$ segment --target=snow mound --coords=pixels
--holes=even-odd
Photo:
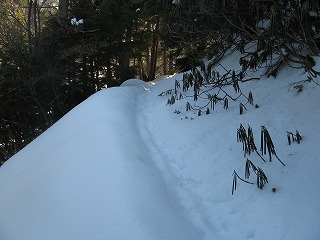
[[[197,232],[184,216],[174,197],[169,195],[165,185],[146,150],[144,144],[140,139],[136,125],[137,105],[137,97],[146,90],[135,83],[131,87],[127,84],[122,87],[104,90],[96,94],[69,113],[57,123],[11,159],[1,168],[0,179],[0,239],[15,240],[31,240],[44,239],[48,240],[93,239],[182,239],[196,239]]]

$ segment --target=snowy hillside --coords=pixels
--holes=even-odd
[[[212,240],[245,239],[268,240],[320,240],[320,191],[318,175],[320,168],[319,126],[320,118],[320,86],[313,82],[301,82],[303,89],[292,87],[295,82],[306,80],[307,76],[303,70],[286,68],[281,70],[277,78],[261,76],[262,70],[251,76],[261,78],[240,84],[243,94],[253,93],[254,105],[247,105],[243,115],[239,115],[239,105],[242,100],[230,101],[228,110],[218,105],[210,114],[198,116],[198,111],[186,111],[186,102],[190,101],[193,105],[201,104],[201,100],[195,103],[189,99],[183,99],[170,106],[166,106],[169,95],[157,96],[174,87],[176,80],[182,81],[182,73],[149,85],[139,80],[129,80],[121,86],[100,91],[74,109],[0,168],[0,240],[7,240],[180,240]],[[264,163],[256,153],[246,156],[267,175],[268,181],[262,191],[254,184],[247,184],[238,179],[236,191],[231,195],[234,170],[244,179],[246,158],[242,149],[242,143],[237,142],[237,130],[241,125],[252,128],[257,144],[260,149],[260,127],[265,126],[271,135],[278,156],[287,166],[283,166],[276,158]],[[234,53],[223,60],[222,65],[227,69],[238,69],[238,54]],[[297,129],[303,138],[300,144],[295,143],[288,145],[287,132],[295,133]],[[250,178],[245,180],[256,183],[255,176],[252,172]],[[232,95],[233,87],[224,89]]]

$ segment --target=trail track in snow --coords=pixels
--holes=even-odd
[[[189,177],[179,165],[175,159],[174,152],[165,143],[158,134],[158,130],[156,125],[156,121],[151,113],[152,103],[151,98],[155,96],[152,95],[152,85],[150,85],[139,97],[137,101],[137,123],[138,131],[141,137],[142,142],[144,143],[151,157],[152,162],[159,171],[162,178],[166,186],[168,193],[173,195],[181,207],[181,209],[186,217],[195,227],[201,234],[200,239],[211,239],[217,237],[217,232],[219,232],[209,221],[210,216],[207,216],[206,211],[203,205],[203,199],[196,193],[197,183]],[[223,239],[220,235],[218,239]]]

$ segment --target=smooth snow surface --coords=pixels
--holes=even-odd
[[[245,100],[240,98],[236,102],[230,101],[228,111],[219,105],[208,115],[198,116],[197,111],[186,111],[186,101],[199,106],[205,99],[194,103],[192,98],[178,101],[173,106],[165,106],[170,95],[157,96],[161,93],[173,88],[175,80],[182,80],[181,73],[149,85],[139,80],[129,80],[121,86],[100,91],[78,106],[25,148],[5,163],[0,169],[0,240],[197,240],[255,239],[260,240],[320,240],[320,189],[319,185],[320,153],[319,141],[320,131],[320,87],[313,82],[303,82],[304,90],[300,92],[290,84],[308,79],[303,70],[284,68],[276,78],[264,78],[239,84],[244,94],[253,93],[254,105],[248,105],[243,115],[239,115],[239,104]],[[269,179],[263,190],[238,180],[237,190],[231,196],[232,176],[234,169],[244,179],[245,159],[241,143],[237,142],[237,130],[241,123],[247,130],[248,124],[252,127],[258,148],[260,148],[260,126],[266,126],[271,136],[278,155],[287,166],[282,166],[276,158],[265,164],[255,153],[247,157],[257,166],[261,167]],[[222,65],[227,69],[238,69],[238,54],[234,53],[223,60]],[[297,129],[303,137],[301,143],[288,145],[286,131],[295,133]],[[249,77],[260,77],[262,71],[258,71]],[[231,87],[224,89],[231,94],[235,94]],[[249,181],[256,182],[253,172]]]

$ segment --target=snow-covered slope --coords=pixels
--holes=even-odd
[[[276,79],[262,77],[257,81],[250,81],[239,85],[245,94],[252,90],[255,102],[260,107],[249,106],[243,115],[239,115],[240,98],[237,102],[230,102],[228,111],[218,106],[208,115],[197,116],[197,112],[184,110],[187,99],[179,101],[171,106],[166,106],[168,96],[157,96],[163,92],[174,87],[174,81],[183,79],[181,74],[160,81],[153,85],[137,80],[129,80],[119,87],[104,90],[94,95],[74,109],[53,126],[3,165],[0,170],[0,240],[112,240],[116,239],[149,240],[225,239],[290,240],[320,240],[320,188],[318,182],[318,174],[320,167],[319,128],[320,112],[320,87],[313,82],[305,82],[303,91],[298,93],[290,84],[307,79],[303,70],[283,69]],[[237,130],[240,125],[252,127],[256,139],[260,139],[260,126],[266,126],[275,145],[277,153],[286,166],[275,160],[264,163],[255,153],[247,157],[254,163],[263,169],[269,181],[263,190],[238,180],[237,190],[231,196],[232,176],[234,169],[244,179],[245,160],[241,143],[237,142]],[[288,145],[286,131],[295,132],[297,129],[303,137],[301,144]],[[222,63],[227,69],[236,67],[237,53],[225,59]],[[256,182],[252,175],[249,181]],[[231,88],[226,90],[233,93]]]
[[[8,162],[1,170],[0,211],[0,239],[7,240],[50,239],[54,240],[93,239],[195,239],[196,235],[193,227],[183,215],[175,200],[174,195],[170,195],[165,185],[153,163],[144,143],[140,138],[137,126],[138,104],[138,97],[145,91],[139,83],[134,86],[117,88],[99,92],[70,113]]]

